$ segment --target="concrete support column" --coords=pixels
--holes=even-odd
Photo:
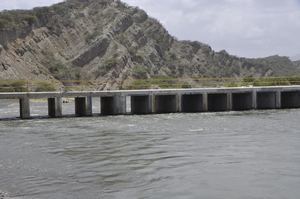
[[[92,116],[93,114],[92,106],[93,107],[92,101],[92,97],[91,96],[87,96],[86,101],[86,116]]]
[[[23,119],[29,119],[30,117],[30,102],[28,97],[23,98],[19,99],[20,109],[20,118]]]
[[[207,112],[208,110],[208,94],[207,93],[203,93],[202,95],[203,99],[202,100],[203,112]]]
[[[117,115],[121,115],[126,114],[126,96],[122,95],[123,94],[119,94],[115,96],[114,97],[114,114]]]
[[[157,111],[156,110],[155,104],[156,104],[155,100],[155,96],[156,95],[152,94],[150,96],[151,109],[151,113],[153,114]]]
[[[257,91],[255,90],[253,90],[252,95],[252,109],[257,109]]]
[[[281,91],[277,91],[276,94],[276,109],[281,109]]]
[[[57,117],[62,117],[63,112],[62,114],[62,108],[63,102],[62,97],[57,97],[56,100],[56,105],[57,103],[56,108],[57,110],[56,111]]]
[[[55,118],[58,117],[62,117],[62,98],[60,97],[56,98],[48,98],[48,113],[49,117]]]
[[[180,112],[178,113],[182,112],[182,95],[181,94],[177,94],[176,99],[177,103],[176,101],[177,105],[176,103],[177,107],[177,112]]]
[[[233,110],[232,99],[232,93],[227,93],[227,111],[232,111]]]

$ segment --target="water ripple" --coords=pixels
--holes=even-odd
[[[69,118],[49,120],[19,121],[0,121],[0,189],[10,193],[5,196],[20,197],[25,199],[56,198],[63,198],[67,199],[80,198],[92,199],[99,198],[152,198],[186,198],[190,199],[199,198],[283,198],[297,198],[300,194],[299,190],[300,180],[300,143],[299,125],[300,111],[269,111],[238,113],[177,114],[146,116],[133,116],[82,118]],[[0,198],[4,196],[0,190]]]

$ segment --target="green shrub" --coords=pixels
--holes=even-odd
[[[300,77],[289,77],[287,78],[290,84],[293,85],[300,85]]]
[[[26,24],[31,25],[32,25],[38,21],[36,20],[38,20],[35,12],[19,10],[16,10],[12,11],[4,11],[0,12],[0,29],[9,28],[7,29],[20,28],[24,27],[24,24],[26,27]]]
[[[92,32],[94,33],[89,33],[86,37],[85,39],[86,43],[90,44],[98,35],[98,32]]]
[[[288,79],[284,78],[269,77],[267,78],[260,78],[255,80],[253,84],[255,86],[277,86],[290,85],[290,81],[289,83]]]
[[[113,58],[106,60],[104,63],[105,67],[109,69],[110,69],[117,65],[118,64],[118,60],[114,58]]]
[[[0,90],[0,92],[15,92],[15,90],[11,87],[5,87],[1,85]]]
[[[48,82],[39,82],[38,81],[37,86],[35,90],[35,92],[45,92],[50,91],[48,92],[52,91],[56,91],[55,85],[52,84]]]
[[[20,80],[19,81],[15,81],[11,83],[11,87],[13,88],[15,92],[26,92],[28,91],[27,87],[26,83],[27,85],[26,81]]]
[[[9,22],[8,21],[4,19],[0,19],[0,29],[5,29],[3,28],[7,27],[7,25]]]
[[[147,78],[148,71],[147,68],[140,66],[135,66],[132,70],[133,76],[138,79],[142,79]]]
[[[98,68],[97,72],[97,76],[102,76],[106,74],[115,67],[117,66],[118,62],[119,61],[115,58],[111,58],[111,59],[106,60],[102,66],[101,64]]]
[[[78,75],[76,74],[80,71],[77,70],[79,69],[74,67],[69,67],[64,63],[62,61],[55,58],[54,55],[48,54],[45,51],[46,56],[43,61],[43,65],[47,67],[50,73],[57,79],[61,80],[72,79],[72,80],[76,78]]]
[[[26,81],[20,80],[2,80],[0,83],[0,92],[28,92],[27,85]]]
[[[235,82],[228,82],[224,84],[224,87],[239,87],[240,86],[239,83]]]
[[[30,25],[32,25],[37,21],[37,17],[33,15],[26,15],[28,16],[24,16],[24,20]]]
[[[181,88],[192,88],[192,85],[188,84],[190,83],[185,82],[183,84],[182,82]]]
[[[251,83],[255,81],[255,78],[250,76],[251,77],[245,77],[243,78],[243,82]]]

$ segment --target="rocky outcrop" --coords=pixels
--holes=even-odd
[[[159,76],[186,77],[232,77],[255,76],[286,75],[298,73],[297,63],[291,62],[288,58],[276,56],[262,59],[248,59],[229,55],[226,51],[216,52],[209,46],[200,42],[180,41],[170,35],[158,21],[148,16],[144,11],[134,7],[130,7],[118,0],[68,0],[53,6],[34,9],[30,11],[13,11],[0,13],[0,79],[18,79],[43,80],[47,79],[58,80],[74,79],[85,80],[97,80],[96,89],[106,89],[119,88],[136,78],[143,78]]]
[[[72,60],[73,65],[77,66],[82,67],[88,64],[97,57],[100,58],[104,56],[109,45],[110,44],[108,39],[106,38],[102,38],[97,41],[83,53],[78,56],[80,57],[75,58],[73,62]]]

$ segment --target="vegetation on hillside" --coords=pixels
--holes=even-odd
[[[19,27],[23,27],[25,25],[32,25],[37,21],[37,17],[34,12],[28,11],[16,10],[18,11],[6,11],[0,12],[0,30],[3,29],[11,29]]]
[[[177,78],[161,76],[158,76],[153,78],[137,79],[133,80],[130,84],[121,89],[155,89],[190,88],[213,87],[239,87],[268,86],[277,86],[296,85],[300,85],[300,76],[288,77],[271,77],[255,78],[251,77],[239,78],[195,78]],[[97,81],[83,81],[77,80],[73,81],[69,80],[67,81],[63,81],[63,85],[59,86],[57,83],[50,81],[36,81],[14,80],[0,80],[0,92],[35,92],[56,91],[62,89],[66,91],[75,91],[91,89],[93,90],[93,86],[97,85]]]
[[[0,30],[3,29],[16,29],[21,28],[28,25],[43,25],[46,19],[47,18],[52,16],[55,15],[65,16],[69,14],[72,9],[79,8],[84,5],[84,2],[79,0],[68,0],[65,2],[56,4],[52,6],[48,7],[39,7],[35,8],[32,10],[11,10],[9,11],[5,10],[1,12],[0,13]],[[87,0],[86,3],[88,2]]]
[[[146,67],[139,66],[135,66],[132,70],[133,76],[134,77],[137,79],[143,79],[147,78],[147,75],[149,72]]]
[[[0,80],[0,92],[37,92],[56,91],[57,89],[57,87],[55,83],[50,81],[36,81],[16,80]]]
[[[162,88],[181,88],[204,87],[241,87],[264,86],[275,86],[296,85],[300,85],[300,77],[296,76],[292,77],[268,77],[256,78],[252,77],[238,78],[192,78],[186,79],[182,78],[162,77],[158,77],[146,79],[138,79],[133,81],[130,85],[125,88],[128,89],[139,89]]]
[[[80,69],[76,67],[71,67],[67,65],[58,59],[56,59],[53,55],[49,55],[48,53],[43,61],[43,63],[42,63],[56,79],[61,80],[76,80],[80,79]]]

